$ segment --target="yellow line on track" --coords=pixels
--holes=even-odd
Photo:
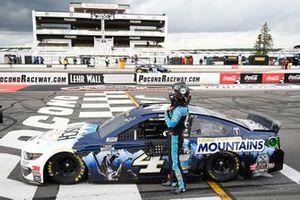
[[[216,194],[223,200],[232,200],[232,199],[216,182],[210,181],[209,180],[205,182],[207,182],[207,183]]]
[[[127,92],[125,92],[125,93],[135,106],[138,107],[140,106],[138,102],[136,101],[134,97],[133,97]]]

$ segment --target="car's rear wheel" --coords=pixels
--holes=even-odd
[[[136,71],[136,73],[142,73],[144,71],[140,68],[139,67]]]
[[[57,183],[64,184],[72,184],[77,183],[81,181],[85,178],[86,172],[86,167],[84,163],[81,158],[71,153],[59,153],[50,158],[46,165],[46,169],[51,180]]]
[[[206,166],[206,173],[208,177],[209,178],[219,182],[223,182],[232,180],[236,177],[240,170],[240,163],[239,158],[235,153],[229,152],[219,152],[210,156],[207,161]]]

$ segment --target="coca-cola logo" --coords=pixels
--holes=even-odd
[[[223,81],[235,81],[236,80],[238,76],[230,75],[232,76],[225,76],[223,77]]]
[[[246,75],[244,78],[245,81],[257,81],[258,79],[258,75]]]
[[[289,75],[288,78],[289,81],[299,81],[300,79],[300,75],[298,74],[296,75]]]
[[[269,75],[268,77],[267,75],[266,81],[280,81],[280,76],[278,75],[273,76]]]

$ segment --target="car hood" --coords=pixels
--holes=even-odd
[[[70,124],[64,128],[51,130],[47,132],[46,132],[40,136],[39,135],[39,139],[53,141],[57,141],[68,140],[77,139],[85,135],[96,132],[97,130],[98,125],[94,124],[84,123],[86,122],[79,122],[81,123],[76,123]]]
[[[23,150],[30,152],[36,152],[53,151],[53,149],[56,149],[57,151],[67,149],[72,149],[72,146],[81,138],[88,135],[96,132],[97,130],[98,125],[96,124],[92,124],[81,122],[80,123],[76,123],[70,124],[64,128],[51,130],[46,132],[39,136],[35,137],[31,139],[24,145]]]

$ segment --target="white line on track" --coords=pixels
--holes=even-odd
[[[87,97],[83,98],[83,101],[107,101],[107,98],[105,97]]]
[[[132,107],[134,106],[130,107],[110,107],[110,111],[113,112],[124,112],[129,110],[135,107]]]
[[[83,103],[81,106],[81,108],[109,108],[109,104],[107,103]]]
[[[105,94],[123,94],[126,92],[122,91],[105,91]]]
[[[126,99],[122,99],[118,100],[109,100],[109,102],[108,102],[110,105],[115,104],[131,104],[132,106],[132,102],[129,98],[128,100]]]
[[[283,168],[280,172],[291,180],[295,182],[300,185],[300,173],[296,170],[292,168],[285,164],[283,164]]]
[[[88,200],[97,200],[101,199],[118,200],[122,199],[127,200],[140,200],[141,198],[136,184],[98,184],[80,183],[82,184],[72,185],[60,185],[59,191],[57,195],[56,200],[71,200],[75,199]]]
[[[1,200],[3,196],[4,197],[11,199],[20,199],[18,200],[25,199],[32,199],[34,195],[37,188],[37,186],[30,185],[19,181],[8,179],[7,178],[7,177],[11,172],[20,160],[20,157],[13,155],[8,154],[0,153],[0,164],[1,168],[0,183],[1,187],[0,188],[0,198]]]
[[[103,96],[104,98],[105,94],[103,93],[85,93],[84,96]]]
[[[221,200],[221,198],[217,196],[213,196],[211,197],[198,197],[190,198],[176,199],[170,199],[173,200]]]
[[[110,98],[123,99],[121,98],[125,99],[123,98],[128,99],[128,96],[124,94],[107,94],[107,98]]]
[[[113,117],[112,113],[109,111],[101,111],[97,112],[80,112],[79,117],[80,118],[109,118]]]

